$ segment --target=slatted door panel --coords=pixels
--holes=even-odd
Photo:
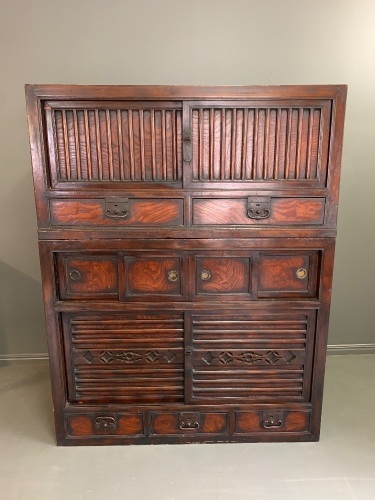
[[[143,186],[148,183],[179,183],[182,177],[182,116],[181,103],[169,102],[137,102],[115,101],[111,102],[89,101],[55,101],[46,103],[44,109],[47,128],[49,169],[51,183],[55,187],[71,188],[75,183],[80,182],[80,188],[98,187],[99,183],[139,183]]]
[[[193,402],[215,403],[224,402],[274,402],[305,401],[309,399],[311,380],[311,368],[315,321],[315,311],[291,312],[288,314],[283,313],[225,314],[191,314],[191,346],[190,365],[191,377],[188,381],[187,396]]]
[[[186,175],[186,184],[194,184],[247,183],[261,182],[277,184],[281,187],[300,186],[310,187],[324,186],[326,182],[330,126],[330,118],[331,108],[330,101],[307,100],[305,101],[261,101],[233,102],[227,101],[187,103],[184,110],[184,130],[190,130],[191,148],[190,175]]]
[[[164,313],[154,314],[148,313],[96,314],[84,314],[64,315],[63,322],[68,381],[69,401],[76,403],[114,403],[151,404],[183,401],[183,371],[184,365],[183,342],[183,313]]]

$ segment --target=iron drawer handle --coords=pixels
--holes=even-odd
[[[178,271],[174,270],[172,270],[168,272],[168,280],[172,282],[178,281],[179,275]]]
[[[190,421],[186,422],[181,422],[179,426],[180,429],[183,430],[191,430],[198,429],[199,427],[199,422],[193,421],[195,422],[191,422]]]
[[[82,276],[80,272],[77,270],[73,270],[69,272],[69,277],[72,281],[76,281],[80,280]]]
[[[307,270],[304,268],[300,268],[298,269],[297,269],[296,273],[296,277],[299,279],[304,279],[307,275]]]
[[[130,213],[128,210],[108,209],[106,209],[105,215],[108,217],[116,219],[125,219],[129,217]]]
[[[258,210],[253,208],[251,208],[247,210],[247,216],[252,219],[265,219],[269,217],[270,215],[270,210],[266,209],[262,209]]]
[[[276,428],[281,427],[282,423],[282,422],[279,418],[278,420],[272,416],[270,416],[268,420],[264,420],[263,423],[263,427],[266,428]]]
[[[210,279],[212,275],[211,276],[211,272],[207,270],[203,270],[200,274],[200,277],[202,281],[206,281]]]

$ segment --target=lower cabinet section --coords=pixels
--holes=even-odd
[[[241,411],[216,409],[201,411],[166,411],[147,410],[137,413],[108,412],[74,413],[67,413],[65,417],[66,439],[62,444],[74,444],[74,440],[82,440],[82,445],[88,439],[92,444],[119,440],[135,444],[145,442],[188,442],[220,441],[227,442],[243,441],[294,440],[313,440],[317,438],[309,432],[311,409],[303,409],[295,410],[279,408],[269,409],[247,410]]]

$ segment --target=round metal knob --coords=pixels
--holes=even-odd
[[[174,270],[172,270],[168,272],[168,280],[172,282],[174,282],[178,280],[179,279],[179,275],[178,271]]]
[[[73,281],[78,281],[82,277],[80,272],[77,270],[73,270],[69,272],[69,278]]]
[[[304,268],[298,268],[296,272],[296,276],[298,279],[302,279],[306,278],[307,274],[307,270]]]
[[[201,280],[205,281],[210,279],[211,278],[211,274],[210,271],[206,270],[203,270],[200,274],[200,276]]]

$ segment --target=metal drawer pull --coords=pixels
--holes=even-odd
[[[179,275],[178,271],[174,270],[172,270],[168,272],[168,280],[172,282],[174,282],[178,280],[179,279]]]
[[[77,270],[73,270],[69,272],[69,278],[73,281],[78,281],[82,277],[81,273]]]
[[[182,430],[195,430],[199,428],[200,424],[200,417],[199,413],[180,413],[179,416],[179,428]]]
[[[300,268],[298,269],[297,269],[296,273],[296,277],[299,279],[304,279],[307,275],[307,270],[304,268]]]
[[[206,281],[210,279],[212,275],[211,276],[211,272],[207,270],[203,270],[200,274],[200,276],[201,280]]]
[[[107,209],[106,211],[106,215],[107,217],[116,218],[128,218],[130,214],[129,211],[125,210],[113,209],[114,210]]]
[[[128,198],[116,197],[108,197],[105,201],[105,210],[104,212],[107,217],[114,219],[125,219],[129,218],[130,214],[130,203]]]
[[[281,426],[282,424],[282,420],[272,416],[271,414],[268,419],[263,421],[263,427],[266,428],[276,428]]]
[[[265,219],[269,217],[271,212],[271,197],[249,197],[247,205],[247,216],[252,219]]]

